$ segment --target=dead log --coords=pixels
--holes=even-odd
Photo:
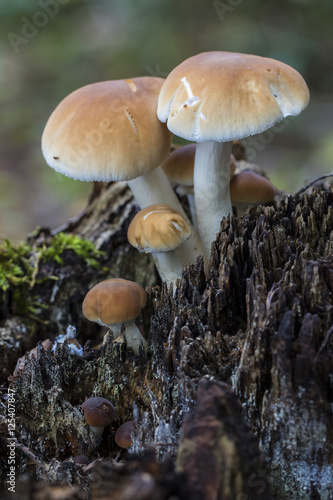
[[[105,187],[81,216],[63,228],[64,232],[89,239],[106,253],[98,258],[101,267],[96,270],[71,250],[65,250],[60,263],[52,259],[38,262],[35,282],[29,291],[39,306],[33,317],[19,316],[10,290],[3,294],[1,328],[7,327],[7,338],[11,337],[8,322],[12,321],[31,332],[27,341],[24,334],[14,350],[11,343],[0,345],[6,363],[1,368],[3,385],[0,412],[1,477],[4,494],[8,495],[8,446],[11,442],[8,427],[8,387],[15,393],[15,437],[17,441],[15,460],[18,499],[30,488],[32,499],[51,497],[56,488],[67,486],[65,498],[111,498],[108,485],[123,484],[120,498],[130,498],[127,487],[132,484],[138,498],[194,498],[199,492],[204,498],[259,498],[259,481],[268,474],[262,498],[291,499],[329,498],[333,495],[332,466],[332,305],[333,191],[329,188],[283,199],[278,209],[271,207],[251,208],[243,218],[222,221],[221,233],[212,247],[209,278],[205,277],[201,258],[186,270],[174,293],[159,284],[151,259],[128,246],[126,239],[127,226],[137,207],[125,185],[119,183]],[[112,333],[86,322],[81,315],[81,303],[88,288],[102,279],[119,276],[134,280],[148,289],[148,303],[142,318],[149,351],[136,356],[127,349],[125,341],[114,342]],[[194,434],[200,436],[200,419],[213,419],[210,436],[218,436],[214,442],[222,444],[206,448],[204,457],[217,465],[213,483],[200,491],[184,464]],[[95,395],[106,397],[117,407],[117,418],[104,432],[102,442],[93,441],[79,405],[87,398]],[[68,325],[75,326],[83,351],[82,356],[73,355],[67,340],[52,352],[39,345],[32,355],[27,355],[22,366],[13,373],[16,360],[38,342],[64,333]],[[121,453],[113,438],[117,426],[129,419],[135,420],[132,454]],[[56,237],[45,229],[28,240],[36,253]],[[75,455],[86,455],[91,463],[84,468],[74,464]],[[195,452],[192,457],[193,471],[200,471],[200,457]],[[205,413],[196,404],[204,400]],[[210,399],[209,391],[217,391]]]

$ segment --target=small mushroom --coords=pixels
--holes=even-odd
[[[239,216],[244,215],[249,205],[254,205],[272,203],[276,195],[276,191],[272,183],[265,177],[251,170],[243,170],[233,177],[230,182],[230,195],[232,204],[236,209],[236,214]]]
[[[93,397],[88,399],[82,404],[82,408],[84,416],[86,422],[89,426],[91,431],[96,439],[100,439],[102,436],[104,428],[112,422],[116,417],[116,411],[112,403],[106,399],[102,397]]]
[[[174,149],[164,161],[161,166],[164,172],[173,186],[178,186],[177,190],[178,194],[185,194],[187,197],[193,226],[197,229],[197,218],[195,206],[193,183],[195,154],[197,145],[194,142]],[[236,166],[234,157],[231,153],[230,175],[231,179],[234,174]]]
[[[86,295],[82,305],[82,310],[83,314],[88,320],[99,324],[111,328],[117,338],[121,333],[121,328],[124,323],[125,327],[125,334],[128,347],[132,348],[135,354],[139,354],[139,349],[141,344],[147,349],[147,343],[135,323],[135,319],[139,316],[143,307],[145,307],[147,300],[147,295],[143,288],[135,282],[123,279],[108,279],[97,284]]]
[[[131,222],[129,226],[127,235],[129,243],[141,252],[152,253],[158,271],[162,280],[169,284],[181,277],[185,260],[181,244],[191,236],[191,229],[184,218],[179,212],[168,205],[151,205],[137,213]]]
[[[115,434],[115,441],[118,445],[118,446],[122,448],[127,449],[132,445],[133,441],[131,434],[132,434],[134,426],[134,422],[132,421],[128,421],[124,423],[123,423],[117,430]]]

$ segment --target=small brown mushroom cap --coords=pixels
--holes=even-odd
[[[85,420],[88,425],[95,427],[104,427],[110,424],[116,417],[116,411],[114,407],[111,402],[104,398],[100,397],[93,397],[88,399],[82,404],[82,408]]]
[[[170,182],[173,184],[180,184],[184,186],[193,186],[193,179],[194,161],[196,148],[196,144],[192,143],[177,148],[172,151],[169,156],[165,159],[161,165]]]
[[[94,286],[87,294],[82,305],[82,311],[85,317],[89,320],[107,326],[119,323],[125,323],[133,320],[140,315],[141,309],[146,306],[147,298],[147,294],[140,285],[132,281],[123,279],[110,279],[101,282]]]
[[[276,193],[276,190],[270,181],[257,173],[250,170],[245,170],[232,177],[230,184],[230,195],[232,203],[246,203],[251,204],[268,203],[273,201]]]
[[[191,233],[191,229],[183,217],[179,212],[168,205],[151,205],[137,213],[131,222],[127,235],[129,243],[140,251],[148,253],[155,252],[166,252],[171,251],[179,247],[181,243],[190,237]]]
[[[193,188],[193,182],[194,164],[196,148],[196,142],[175,148],[166,159],[162,162],[161,166],[171,183],[180,185],[189,188]],[[231,155],[230,174],[231,178],[233,176],[236,168],[234,155]],[[190,189],[187,191],[191,192]]]
[[[133,431],[134,426],[134,422],[132,421],[128,421],[124,423],[117,429],[117,430],[115,434],[115,442],[122,448],[128,449],[132,444],[133,442],[131,435]]]

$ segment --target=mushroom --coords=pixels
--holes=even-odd
[[[86,423],[89,425],[91,431],[96,439],[100,439],[102,436],[104,428],[112,422],[116,417],[116,411],[112,403],[106,399],[102,397],[93,397],[88,399],[81,405]]]
[[[309,103],[309,90],[304,80],[298,72],[284,63],[268,58],[252,55],[217,51],[198,54],[185,60],[170,73],[163,84],[159,97],[157,114],[160,120],[167,123],[169,130],[180,137],[197,142],[194,171],[194,191],[198,225],[198,229],[206,254],[210,255],[211,245],[220,229],[221,219],[232,212],[229,187],[230,179],[230,158],[232,141],[263,132],[287,116],[299,114]]]
[[[176,208],[188,220],[175,193],[159,165],[169,153],[172,135],[166,126],[159,121],[156,114],[158,95],[164,80],[157,77],[140,77],[131,79],[99,82],[87,85],[71,93],[58,105],[49,118],[42,135],[42,151],[48,165],[57,171],[75,179],[87,181],[126,181],[141,209],[155,203],[166,203]],[[198,234],[194,230],[190,239],[185,244],[187,249],[185,266],[195,261],[197,256],[204,253]]]
[[[197,230],[197,221],[193,185],[194,164],[196,148],[196,143],[191,143],[174,149],[170,154],[163,162],[161,166],[166,175],[173,186],[178,185],[178,193],[187,195],[187,197],[193,225]],[[230,176],[234,175],[235,167],[235,158],[231,153],[231,167]]]
[[[133,442],[131,434],[132,434],[134,426],[134,422],[132,421],[128,421],[124,423],[117,429],[117,430],[115,434],[115,441],[118,445],[120,447],[126,449],[130,448],[132,446]]]
[[[97,284],[87,293],[82,305],[82,310],[83,314],[88,320],[99,324],[111,328],[117,338],[121,333],[121,328],[124,323],[125,327],[125,335],[128,347],[132,348],[135,354],[139,354],[140,343],[147,349],[147,343],[135,323],[135,319],[139,316],[143,307],[145,307],[147,300],[147,295],[143,288],[135,282],[123,279],[108,279]]]
[[[190,237],[191,233],[191,228],[183,217],[179,212],[168,205],[151,205],[140,211],[134,217],[129,226],[127,235],[129,243],[141,252],[152,253],[157,268],[162,280],[168,284],[180,278],[182,274],[183,267],[181,263],[185,260],[183,247],[182,243]]]
[[[250,204],[253,205],[273,203],[276,193],[275,187],[273,185],[267,178],[251,170],[244,170],[233,176],[230,182],[230,193],[232,205],[236,208],[236,213],[240,216],[244,214]]]

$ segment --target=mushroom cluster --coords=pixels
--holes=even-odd
[[[126,181],[141,211],[134,217],[128,232],[129,242],[140,251],[152,253],[162,280],[169,284],[182,277],[183,268],[194,262],[199,255],[203,257],[207,274],[211,245],[220,229],[221,220],[232,212],[232,203],[242,204],[242,210],[250,203],[265,203],[274,197],[275,189],[268,181],[255,174],[242,172],[234,176],[235,160],[232,155],[233,141],[263,132],[287,116],[297,116],[309,103],[309,90],[301,75],[291,67],[279,61],[253,55],[216,51],[198,54],[185,60],[170,72],[166,79],[154,77],[141,77],[93,83],[71,93],[54,110],[45,127],[42,137],[42,151],[47,163],[57,171],[73,178],[88,181]],[[135,324],[135,320],[146,303],[146,295],[139,285],[119,278],[99,283],[89,291],[83,303],[83,313],[87,319],[111,327],[117,338],[124,324],[127,344],[138,355],[141,345],[146,349],[147,343]],[[174,184],[182,186],[188,197],[191,216],[191,221],[174,190]],[[173,133],[193,143],[170,154]]]

